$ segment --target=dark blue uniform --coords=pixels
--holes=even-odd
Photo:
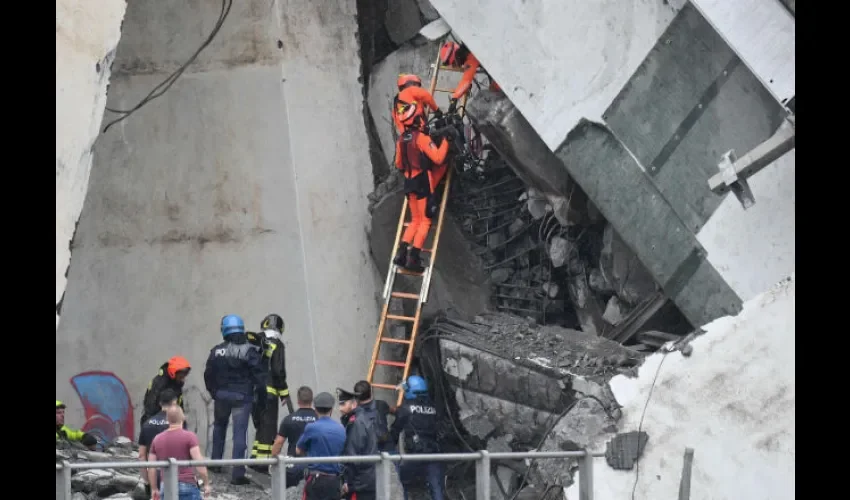
[[[398,441],[400,434],[404,431],[404,454],[425,454],[440,453],[440,447],[437,440],[437,414],[436,409],[427,395],[421,395],[413,399],[406,400],[396,411],[396,418],[390,430],[390,438],[394,444]],[[407,487],[416,479],[425,478],[430,490],[432,500],[444,500],[443,490],[445,473],[442,462],[403,461],[399,468],[399,476],[403,486],[405,500],[408,498]]]
[[[379,400],[373,400],[366,403],[359,403],[358,408],[361,408],[364,415],[371,420],[377,439],[379,451],[392,452],[395,448],[389,437],[387,416],[390,412],[389,406],[385,401]]]
[[[297,443],[295,447],[304,451],[306,457],[330,457],[341,456],[345,447],[346,435],[345,429],[340,423],[328,416],[321,416],[313,423],[307,425]],[[338,463],[308,464],[304,491],[306,500],[339,500],[341,493],[341,479],[342,465]]]
[[[281,422],[278,434],[286,439],[287,445],[287,450],[286,454],[291,457],[295,456],[296,445],[302,436],[307,425],[316,422],[318,418],[316,411],[311,408],[299,408],[297,411],[286,416]],[[287,486],[293,486],[299,483],[303,477],[304,465],[296,465],[292,464],[288,466],[287,475]]]
[[[210,352],[204,374],[206,388],[214,400],[213,444],[211,458],[220,460],[223,455],[228,422],[231,416],[233,420],[233,459],[246,459],[248,426],[250,420],[253,396],[257,387],[265,387],[267,376],[262,363],[262,351],[254,345],[248,344],[245,334],[232,334],[222,343],[214,347]],[[245,466],[233,467],[233,480],[243,480],[245,475]]]

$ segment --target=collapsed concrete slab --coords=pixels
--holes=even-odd
[[[620,235],[624,244],[620,247],[630,249],[655,280],[693,325],[702,324],[714,318],[739,310],[740,300],[708,261],[694,234],[681,220],[674,209],[620,141],[604,126],[586,121],[572,131],[555,154],[550,150],[515,106],[502,94],[482,90],[468,105],[469,116],[521,178],[547,196],[554,208],[560,199],[573,200],[573,193],[585,193],[584,204],[591,202]],[[604,314],[604,305],[591,304],[592,321],[584,321],[595,328],[598,323],[596,317]],[[577,223],[581,213],[563,212],[558,221]],[[564,206],[573,207],[575,202],[571,201]],[[696,300],[697,290],[702,300]]]
[[[582,446],[604,429],[612,430],[619,416],[619,408],[606,382],[616,374],[632,373],[642,361],[643,355],[604,338],[554,326],[537,326],[532,321],[502,313],[486,313],[469,322],[441,318],[432,325],[437,336],[423,338],[420,357],[423,370],[444,385],[446,414],[455,419],[474,444],[493,450],[526,450],[540,446],[555,424],[566,416],[582,421],[591,432],[584,436],[572,435],[570,439]],[[594,400],[597,406],[580,403],[589,399]],[[426,346],[437,343],[438,348]]]

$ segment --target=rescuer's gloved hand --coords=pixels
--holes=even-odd
[[[452,98],[449,102],[450,102],[447,112],[448,114],[452,114],[456,112],[457,103],[457,99]]]
[[[442,118],[444,116],[443,112],[439,109],[436,109],[433,114],[434,114],[434,117],[438,119]]]

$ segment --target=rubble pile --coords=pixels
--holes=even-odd
[[[72,482],[73,500],[91,500],[107,498],[113,500],[149,500],[140,477],[140,468],[120,469],[98,469],[73,470]],[[101,451],[90,451],[79,447],[74,443],[59,440],[56,445],[56,463],[67,461],[72,463],[87,462],[129,462],[138,460],[138,446],[126,437],[118,437],[115,441],[104,446]],[[229,469],[221,473],[209,472],[211,487],[210,500],[263,500],[271,498],[270,487],[264,484],[270,481],[261,477],[253,484],[238,486],[229,484],[230,478]],[[288,488],[286,497],[291,500],[301,499],[303,482],[299,486]]]
[[[436,402],[443,420],[441,428],[446,439],[456,441],[458,451],[485,449],[492,451],[561,450],[579,449],[598,441],[600,436],[616,433],[621,410],[607,383],[613,376],[623,374],[634,377],[644,358],[643,354],[602,337],[553,325],[540,326],[532,319],[523,319],[507,313],[486,313],[469,322],[446,318],[436,320],[421,338],[418,357],[421,370],[434,381]],[[533,471],[536,484],[570,484],[574,464],[541,462]],[[513,484],[524,469],[521,463],[500,472],[505,482]]]

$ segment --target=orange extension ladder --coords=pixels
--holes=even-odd
[[[398,392],[396,404],[400,405],[404,394],[399,387],[400,383],[408,378],[419,327],[422,308],[427,301],[432,274],[436,260],[440,237],[443,225],[448,195],[452,180],[453,168],[448,168],[444,180],[444,188],[439,210],[437,224],[431,226],[430,231],[433,235],[433,245],[429,248],[423,248],[422,252],[431,255],[423,273],[415,273],[395,265],[392,260],[399,244],[403,229],[408,225],[408,201],[405,195],[390,258],[390,264],[383,291],[383,304],[378,327],[376,339],[366,380],[374,387]],[[419,294],[393,291],[396,275],[412,276],[422,278]],[[391,299],[416,300],[417,304],[414,316],[401,316],[388,313]],[[406,346],[406,355],[404,361],[377,359],[384,343],[402,344]],[[402,372],[396,384],[377,383],[373,381],[375,370],[378,365],[397,368]],[[410,337],[405,340],[385,336],[388,321],[412,323]],[[437,88],[438,77],[441,70],[460,72],[464,70],[445,66],[441,66],[439,55],[435,63],[429,91],[434,95],[439,92],[452,94],[453,89]],[[460,112],[461,116],[465,113],[465,107],[469,92],[462,99]]]

